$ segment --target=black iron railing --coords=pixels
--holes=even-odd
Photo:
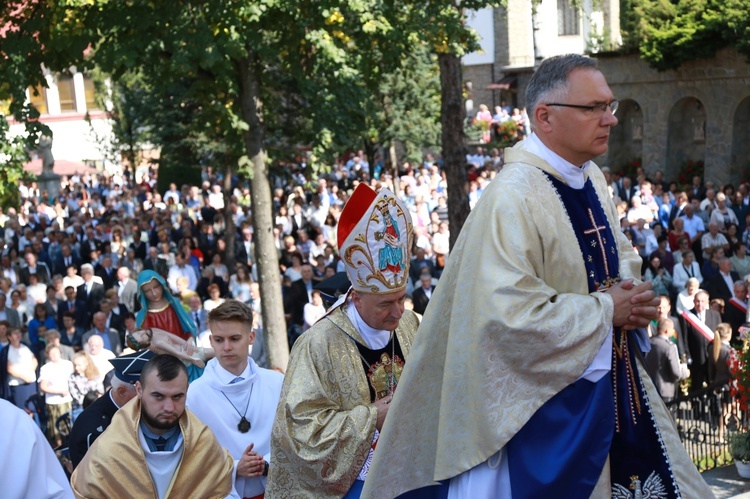
[[[727,384],[720,384],[698,390],[669,402],[667,406],[675,421],[681,441],[700,472],[734,463],[727,444],[728,436],[747,426],[747,415],[732,398]]]

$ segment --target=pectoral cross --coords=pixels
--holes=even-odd
[[[606,230],[606,226],[602,225],[598,226],[594,217],[593,211],[589,208],[587,211],[592,224],[593,228],[584,231],[584,235],[596,234],[597,239],[601,250],[606,277],[609,278],[610,276],[608,265],[607,257],[603,238],[601,236],[601,232]]]

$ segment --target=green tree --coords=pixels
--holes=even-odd
[[[4,208],[17,207],[19,200],[18,184],[24,177],[23,163],[28,160],[27,150],[34,149],[43,131],[49,134],[48,129],[37,121],[39,114],[33,107],[25,104],[27,87],[41,84],[44,80],[40,64],[33,68],[39,60],[32,55],[40,45],[41,39],[30,35],[39,24],[33,19],[31,14],[20,8],[19,3],[10,1],[0,4],[0,26],[4,30],[0,37],[0,102],[3,108],[0,114],[0,205]],[[27,133],[22,136],[11,137],[6,114],[27,125]],[[34,11],[44,11],[44,6],[35,6]]]
[[[463,126],[465,115],[463,92],[462,72],[460,58],[464,55],[478,48],[476,33],[465,23],[464,10],[474,10],[489,6],[500,6],[503,2],[491,2],[479,0],[429,0],[425,2],[409,2],[417,16],[413,19],[424,31],[424,36],[434,52],[437,56],[440,70],[441,96],[441,145],[448,186],[448,201],[450,232],[450,246],[454,244],[470,211],[468,196],[468,183],[466,167],[466,143]]]
[[[404,160],[413,163],[420,163],[423,149],[439,147],[440,135],[440,91],[439,70],[436,56],[430,54],[428,45],[416,45],[414,50],[405,56],[400,66],[388,74],[384,75],[374,101],[378,108],[367,114],[378,122],[373,124],[370,133],[372,141],[384,145],[395,142],[401,143],[404,148]],[[396,158],[391,158],[392,167],[397,163]]]
[[[154,141],[150,133],[153,129],[149,120],[155,113],[154,107],[157,101],[153,96],[155,90],[146,80],[143,74],[136,69],[127,72],[115,80],[95,66],[89,73],[93,78],[96,90],[95,99],[99,109],[105,110],[111,127],[111,134],[105,137],[98,136],[95,128],[91,126],[91,131],[104,154],[111,161],[116,162],[121,159],[125,160],[127,168],[132,169],[133,178],[135,178],[135,169],[140,163],[141,151]]]
[[[271,365],[286,368],[285,334],[276,249],[274,244],[271,194],[268,179],[268,157],[269,130],[286,126],[277,111],[284,109],[284,102],[275,91],[280,80],[290,82],[306,100],[305,108],[321,137],[322,148],[335,148],[334,136],[340,143],[352,143],[345,129],[360,131],[364,128],[363,109],[355,105],[368,90],[375,87],[383,71],[399,59],[407,45],[404,34],[395,28],[404,17],[401,9],[373,1],[330,2],[259,0],[230,3],[218,0],[172,4],[139,0],[108,2],[73,0],[59,6],[61,19],[86,31],[93,48],[89,64],[95,63],[116,78],[135,67],[152,78],[155,85],[168,86],[176,77],[189,79],[190,84],[184,96],[210,108],[200,110],[213,118],[214,136],[241,134],[244,147],[240,164],[249,166],[252,183],[252,206],[256,254]],[[238,166],[227,164],[230,173]]]
[[[0,206],[5,210],[12,207],[17,208],[20,202],[18,185],[21,180],[31,180],[34,176],[24,171],[23,165],[28,159],[28,155],[25,148],[26,142],[23,137],[15,136],[10,136],[9,125],[5,116],[0,113]]]
[[[439,61],[442,93],[442,143],[449,175],[452,239],[457,236],[468,209],[462,130],[463,104],[461,98],[460,55],[473,48],[474,35],[463,23],[462,8],[478,8],[487,2],[414,2],[275,0],[153,2],[148,0],[72,0],[34,3],[17,0],[8,12],[26,36],[38,32],[32,43],[18,41],[11,51],[17,73],[24,72],[23,78],[12,79],[13,72],[3,68],[0,83],[32,85],[42,81],[41,64],[56,72],[75,64],[78,70],[99,67],[117,82],[133,69],[148,77],[150,85],[164,89],[184,83],[178,100],[167,94],[161,97],[177,106],[190,102],[193,119],[178,123],[169,143],[188,143],[184,149],[163,151],[166,159],[188,153],[191,147],[207,141],[227,141],[225,154],[211,154],[211,160],[226,169],[228,182],[234,172],[246,170],[251,183],[255,246],[270,364],[285,369],[288,357],[276,249],[274,244],[272,204],[268,173],[273,154],[296,143],[315,143],[313,161],[319,164],[333,153],[357,143],[372,144],[370,114],[383,78],[425,41]],[[237,162],[232,138],[241,137],[241,156]],[[375,127],[383,136],[401,133],[397,128]],[[204,136],[193,133],[203,126]]]
[[[621,13],[621,19],[625,21],[623,26],[624,46],[627,49],[637,48],[642,58],[655,68],[659,70],[675,69],[688,60],[713,57],[717,50],[729,46],[735,46],[742,53],[750,59],[750,2],[746,0],[680,0],[673,2],[666,0],[627,0],[627,11]]]

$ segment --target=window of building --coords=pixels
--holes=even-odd
[[[60,103],[60,108],[62,112],[71,111],[76,111],[75,92],[73,78],[69,76],[64,76],[60,75],[57,79],[57,84]]]
[[[35,87],[29,87],[28,92],[31,105],[42,115],[48,113],[48,110],[46,94],[46,89],[43,85],[39,85]]]
[[[580,32],[579,12],[578,8],[571,4],[571,0],[557,0],[558,12],[558,36],[578,35]]]
[[[91,110],[100,109],[96,101],[96,92],[95,85],[93,79],[89,76],[84,76],[84,89],[85,93],[86,105],[87,110]]]

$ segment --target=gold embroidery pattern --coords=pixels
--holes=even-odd
[[[355,288],[367,289],[374,294],[382,294],[391,293],[404,287],[408,278],[409,252],[413,242],[413,228],[412,224],[401,207],[396,201],[395,197],[386,196],[379,200],[371,214],[363,233],[357,234],[354,239],[356,242],[347,247],[342,257],[349,267],[358,269]],[[401,249],[403,254],[399,272],[395,273],[388,270],[381,270],[375,260],[379,249],[387,244]],[[383,211],[389,211],[396,214],[394,218],[401,232],[399,239],[386,238],[381,228],[385,223]],[[370,282],[374,280],[378,282],[383,286]]]
[[[625,364],[625,368],[629,406],[629,413],[633,424],[637,425],[635,414],[641,415],[641,405],[640,396],[637,389],[634,370],[630,358],[627,332],[620,329],[616,329],[613,336],[613,358],[613,386],[615,405],[615,415],[616,431],[620,432],[620,419],[619,408],[617,402],[617,379],[616,360],[623,359]]]

